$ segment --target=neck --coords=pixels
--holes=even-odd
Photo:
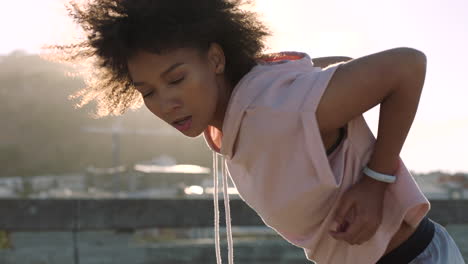
[[[220,131],[222,132],[222,129],[226,112],[227,108],[233,88],[234,88],[225,78],[221,78],[221,80],[219,83],[219,87],[218,100],[216,108],[215,116],[213,120],[210,125],[215,127]]]

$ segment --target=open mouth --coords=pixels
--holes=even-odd
[[[187,120],[191,118],[191,116],[188,116],[180,119],[178,119],[171,124],[177,125],[180,125],[187,121]]]
[[[190,129],[192,122],[192,118],[193,117],[189,116],[177,120],[172,123],[172,125],[176,128],[181,131],[186,131],[186,130]]]

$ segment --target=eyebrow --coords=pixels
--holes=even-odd
[[[168,68],[162,73],[161,74],[160,76],[162,77],[172,71],[176,68],[184,64],[185,63],[180,62],[178,63],[176,63]],[[133,85],[136,86],[140,86],[145,85],[145,82],[133,82]]]

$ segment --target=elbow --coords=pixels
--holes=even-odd
[[[411,49],[411,51],[413,56],[412,60],[413,59],[417,67],[421,68],[424,72],[425,73],[427,65],[427,58],[425,54],[421,51],[416,49]]]
[[[414,49],[412,50],[413,54],[413,58],[412,58],[414,65],[413,73],[415,78],[418,78],[421,84],[419,88],[421,89],[423,88],[423,84],[425,80],[426,73],[427,67],[427,58],[425,54],[421,51]]]
[[[413,48],[398,48],[399,51],[403,58],[401,67],[403,70],[403,76],[410,79],[424,83],[425,78],[426,74],[427,62],[427,58],[425,54],[421,51]],[[422,85],[419,87],[422,88]]]
[[[427,65],[427,58],[425,54],[421,51],[413,48],[402,47],[404,48],[397,48],[397,50],[407,58],[406,62],[408,62],[412,65],[414,65],[425,69]]]

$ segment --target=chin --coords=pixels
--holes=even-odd
[[[196,134],[188,133],[184,133],[184,135],[191,138],[195,138],[199,136],[201,133]]]
[[[203,134],[204,130],[202,131],[194,130],[190,130],[188,131],[182,132],[184,135],[188,137],[195,138]]]

